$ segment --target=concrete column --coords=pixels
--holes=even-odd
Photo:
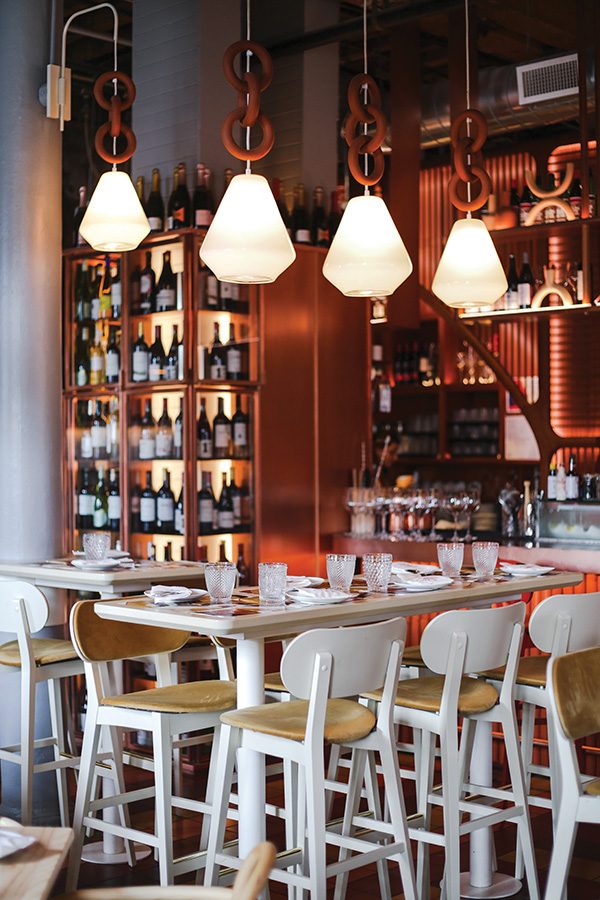
[[[48,120],[37,96],[50,55],[51,0],[21,0],[17,3],[0,3],[0,81],[5,87],[0,93],[0,120],[3,124],[0,145],[0,195],[2,202],[0,225],[0,402],[2,425],[0,432],[0,470],[2,474],[2,499],[0,521],[0,560],[36,560],[57,554],[62,543],[61,410],[61,140],[57,122]],[[2,715],[0,722],[0,741],[3,745],[18,740],[19,716],[18,673],[1,673]],[[37,821],[49,820],[55,807],[53,776],[37,776],[34,793],[34,811]],[[20,807],[17,766],[2,764],[2,813],[15,814]],[[41,708],[38,723],[39,734],[48,733],[47,710]],[[10,639],[0,633],[0,641]]]

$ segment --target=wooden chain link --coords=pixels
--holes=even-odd
[[[345,124],[345,138],[348,145],[348,165],[352,175],[359,183],[368,186],[373,186],[381,179],[384,169],[384,161],[381,145],[385,137],[386,120],[381,108],[381,94],[375,81],[370,75],[358,74],[350,82],[348,89],[348,100],[350,111]],[[359,156],[371,155],[372,159],[371,175],[366,174],[360,163]],[[365,134],[365,126],[375,125],[375,132],[371,135]],[[365,102],[364,85],[366,85],[369,102]]]
[[[234,43],[227,48],[223,60],[223,68],[225,76],[230,85],[238,92],[237,108],[228,114],[223,123],[221,130],[221,136],[224,146],[231,155],[240,160],[256,161],[264,157],[272,148],[274,141],[274,133],[271,121],[260,109],[260,94],[272,83],[273,67],[271,57],[265,48],[252,41],[242,40]],[[258,124],[262,132],[262,140],[255,149],[247,149],[239,146],[233,135],[233,126],[237,122],[244,128],[250,128]],[[236,74],[233,63],[237,55],[249,51],[260,60],[262,71],[260,75],[253,72],[244,72],[241,78]]]
[[[448,191],[450,200],[455,207],[464,212],[478,210],[486,203],[492,188],[490,176],[483,167],[480,153],[488,133],[486,120],[479,110],[468,109],[455,118],[451,127],[451,142],[453,149],[454,172],[450,180]],[[470,199],[466,186],[480,182],[479,191],[475,197]],[[470,136],[466,133],[467,119],[470,120]],[[459,182],[463,185],[463,197],[458,193]],[[464,125],[464,134],[461,132]]]
[[[109,112],[108,122],[98,129],[95,138],[95,148],[98,155],[108,163],[117,164],[123,163],[132,157],[136,148],[136,138],[131,128],[122,122],[121,113],[131,107],[135,99],[136,93],[135,85],[130,77],[121,71],[109,71],[98,77],[94,85],[93,93],[98,105]],[[112,145],[114,138],[124,137],[126,141],[126,146],[123,152],[117,153],[105,149],[105,143],[106,135],[110,135]],[[114,79],[125,87],[125,95],[123,99],[113,92],[108,99],[104,95],[104,87],[110,82],[112,86]]]

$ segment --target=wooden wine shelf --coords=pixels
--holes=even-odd
[[[486,320],[509,321],[520,318],[532,318],[567,315],[570,317],[574,315],[588,315],[600,312],[600,308],[589,304],[574,304],[570,306],[562,306],[542,307],[538,309],[493,310],[477,312],[462,312],[459,317],[467,322],[479,319]]]

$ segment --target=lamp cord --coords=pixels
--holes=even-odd
[[[246,0],[246,40],[250,42],[251,36],[251,0]],[[251,136],[250,131],[251,131],[250,126],[246,126],[246,150],[250,149]],[[249,73],[250,69],[250,59],[252,54],[250,50],[246,50],[246,73]],[[246,165],[245,174],[251,174],[251,164],[249,159],[246,159]],[[246,96],[246,105],[248,108],[249,100],[249,93]]]
[[[367,33],[367,6],[368,0],[363,0],[363,64],[364,74],[368,75],[368,70]],[[364,157],[364,174],[368,177],[368,156],[365,152]],[[363,86],[364,103],[366,107],[368,97],[368,88],[365,83]],[[363,129],[366,138],[368,131],[367,122],[364,122]],[[364,188],[364,196],[368,196],[370,192],[367,184]]]
[[[466,109],[470,110],[470,49],[469,6],[469,0],[465,0],[465,75],[466,97]],[[467,117],[466,126],[467,137],[470,138],[471,134],[471,119]],[[470,204],[471,201],[471,184],[468,180],[467,185],[467,199]],[[471,164],[471,154],[467,152],[467,162],[470,167]],[[467,218],[472,218],[470,209],[467,213]]]

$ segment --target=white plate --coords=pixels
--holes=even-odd
[[[190,589],[190,594],[184,597],[180,597],[169,595],[165,595],[161,597],[154,597],[150,591],[145,591],[144,595],[153,601],[154,605],[172,605],[185,604],[208,594],[207,590],[199,589]]]
[[[523,564],[510,564],[500,562],[500,567],[504,572],[515,576],[534,576],[546,574],[554,570],[555,567],[551,566],[544,566],[532,564],[531,565]]]
[[[121,563],[121,559],[107,559],[99,560],[77,559],[71,561],[71,565],[83,570],[96,571],[108,571],[119,567]]]
[[[413,572],[424,576],[431,575],[441,572],[440,567],[432,564],[422,564],[399,561],[392,564],[392,573],[396,575]]]
[[[308,605],[324,605],[342,602],[352,599],[354,595],[330,588],[303,588],[293,592],[292,597],[295,602],[299,602]]]
[[[417,592],[437,590],[452,585],[452,579],[445,576],[440,576],[432,575],[430,576],[421,576],[418,581],[412,581],[404,584],[404,588],[410,592]]]
[[[130,558],[130,554],[127,552],[122,550],[110,549],[107,554],[107,559],[121,559]],[[82,550],[74,550],[72,553],[73,556],[82,558],[85,556],[85,552]]]

